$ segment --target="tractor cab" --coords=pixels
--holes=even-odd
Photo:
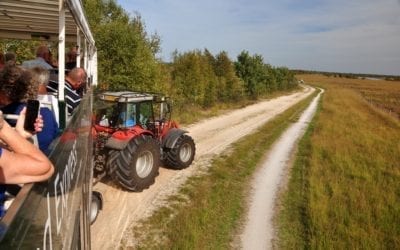
[[[115,130],[124,129],[130,129],[137,125],[144,129],[149,130],[158,135],[158,127],[167,121],[169,121],[171,116],[171,108],[167,97],[160,97],[157,95],[148,93],[130,92],[105,92],[98,95],[98,98],[95,104],[95,124],[104,127],[110,128]]]
[[[146,126],[147,122],[151,122],[154,120],[150,102],[146,101],[138,103],[127,103],[119,102],[115,103],[104,101],[100,101],[97,109],[96,116],[96,124],[104,127],[117,128],[124,128],[128,129],[136,125]]]
[[[96,124],[106,127],[119,128],[129,128],[137,125],[146,125],[146,123],[154,121],[154,117],[152,107],[152,103],[153,97],[147,94],[132,92],[106,92],[101,94],[100,94],[96,104]]]

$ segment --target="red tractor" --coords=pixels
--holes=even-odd
[[[195,143],[185,130],[180,129],[178,124],[171,120],[171,106],[167,98],[157,94],[125,91],[123,92],[106,92],[99,94],[95,102],[94,129],[95,138],[94,173],[97,179],[109,175],[125,188],[131,191],[141,191],[153,184],[161,164],[174,169],[183,169],[188,167],[193,161],[195,154]]]

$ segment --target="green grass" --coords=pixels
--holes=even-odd
[[[279,216],[280,226],[280,247],[284,249],[313,248],[311,249],[400,249],[400,122],[384,110],[378,109],[361,94],[359,89],[368,86],[368,82],[362,84],[351,82],[336,82],[329,80],[319,79],[313,82],[326,89],[318,114],[300,144],[298,156],[292,171],[288,189],[284,197],[283,208]],[[306,82],[316,80],[311,78]],[[386,102],[381,97],[380,102]]]
[[[271,145],[296,118],[300,112],[306,108],[313,97],[309,97],[277,117],[253,134],[234,144],[229,151],[213,160],[206,174],[191,178],[178,194],[169,199],[169,205],[160,209],[148,219],[132,229],[135,237],[139,242],[138,249],[226,249],[230,247],[244,214],[250,179],[260,160]]]

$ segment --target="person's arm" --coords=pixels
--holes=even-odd
[[[16,131],[12,128],[9,125],[3,118],[1,113],[0,118],[0,139],[8,145],[12,152],[4,148],[1,149],[2,152],[0,158],[0,183],[14,184],[18,184],[42,181],[51,177],[54,171],[54,167],[47,157],[34,145],[24,138]],[[25,118],[25,109],[20,115],[16,126],[22,126]]]

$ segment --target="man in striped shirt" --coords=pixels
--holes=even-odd
[[[87,76],[85,70],[82,68],[74,68],[69,72],[65,78],[65,100],[69,116],[71,115],[74,109],[79,105],[81,100],[81,96],[78,91],[82,87],[83,87],[86,82]],[[49,81],[47,87],[47,91],[53,93],[58,93],[58,82],[53,81]]]

